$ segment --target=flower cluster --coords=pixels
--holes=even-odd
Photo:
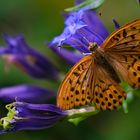
[[[94,114],[98,112],[95,107],[85,108],[82,110],[74,109],[66,111],[62,110],[56,106],[52,104],[46,104],[48,100],[56,95],[56,91],[52,89],[46,89],[33,85],[17,85],[17,86],[1,88],[0,91],[0,99],[11,104],[7,105],[6,107],[9,111],[6,117],[2,118],[0,122],[0,126],[4,128],[0,132],[1,134],[13,131],[23,130],[27,130],[40,129],[47,128],[53,126],[57,122],[65,118],[71,118],[68,120],[73,121],[75,117],[83,119],[76,114],[81,114],[89,113],[89,115]],[[99,45],[103,42],[108,35],[108,32],[104,25],[100,19],[97,15],[95,11],[82,9],[81,10],[69,13],[65,15],[65,26],[64,30],[61,35],[54,38],[50,44],[49,42],[49,48],[58,55],[65,60],[68,64],[73,65],[82,58],[84,53],[89,53],[88,46],[88,42],[95,42]],[[23,36],[19,35],[15,37],[12,37],[8,35],[4,35],[4,39],[8,47],[0,47],[0,53],[1,57],[5,60],[8,65],[14,64],[18,68],[30,76],[37,79],[44,79],[59,80],[59,72],[56,67],[52,64],[50,60],[34,49],[29,46],[26,42]],[[69,50],[60,47],[64,44],[74,47],[74,50]],[[77,0],[76,3],[82,2]]]

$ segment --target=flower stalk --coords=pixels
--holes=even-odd
[[[74,124],[74,125],[78,125],[80,122],[89,117],[95,115],[99,112],[99,109],[98,111],[94,105],[90,106],[86,107],[86,106],[79,109],[72,109],[67,111],[68,113],[68,118],[67,116],[68,121]]]

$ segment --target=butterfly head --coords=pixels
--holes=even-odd
[[[94,53],[98,47],[97,43],[93,42],[89,42],[88,50],[92,53]]]

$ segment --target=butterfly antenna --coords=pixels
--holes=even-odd
[[[58,48],[59,53],[61,50],[61,46],[57,46]]]
[[[86,42],[88,45],[90,41],[84,36],[83,37],[83,38]]]

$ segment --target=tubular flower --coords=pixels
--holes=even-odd
[[[16,102],[6,106],[9,112],[8,111],[7,117],[2,118],[0,124],[3,128],[3,130],[0,130],[0,132],[1,134],[9,132],[17,131],[22,130],[31,130],[42,129],[50,127],[54,125],[54,124],[67,116],[67,112],[63,111],[54,105],[48,104],[32,104],[21,102]]]
[[[88,48],[89,42],[95,42],[99,45],[105,40],[108,35],[109,35],[107,30],[97,15],[95,11],[87,11],[81,10],[79,11],[70,13],[65,22],[65,26],[66,26],[63,32],[60,36],[55,37],[50,44],[50,46],[57,45],[57,46],[61,46],[64,44],[70,45],[71,46],[79,51],[83,53],[87,53],[89,52]]]
[[[2,118],[0,121],[0,126],[4,128],[1,131],[0,129],[0,134],[17,131],[24,130],[34,130],[47,128],[51,127],[61,120],[67,119],[75,124],[76,124],[82,120],[92,115],[94,115],[98,113],[98,110],[93,106],[85,108],[79,109],[74,109],[65,111],[60,109],[54,105],[48,104],[32,104],[21,102],[16,102],[6,106],[9,112],[8,111],[7,117]]]
[[[0,47],[0,55],[6,60],[8,64],[14,64],[19,68],[20,68],[25,72],[31,76],[35,78],[49,78],[54,79],[58,78],[58,72],[53,64],[46,58],[41,54],[35,50],[28,46],[23,37],[24,36],[19,35],[15,37],[16,38],[6,35],[4,35],[4,38],[7,45],[7,47]]]

